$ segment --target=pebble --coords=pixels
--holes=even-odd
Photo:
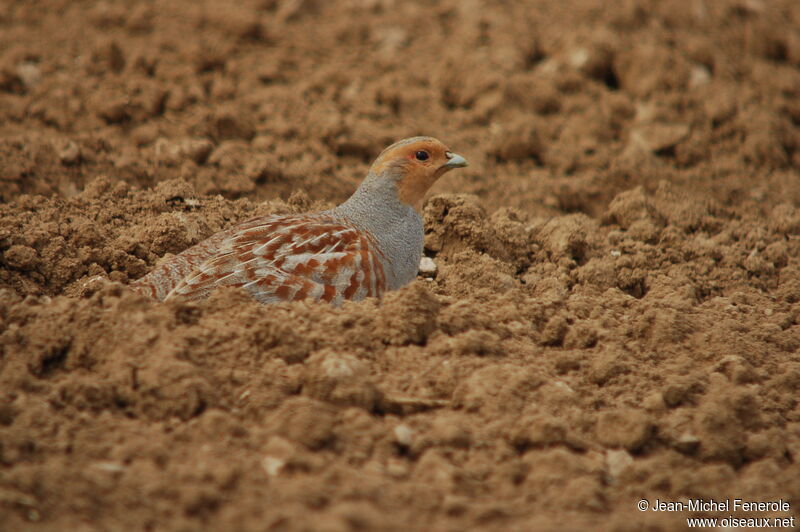
[[[606,465],[609,477],[614,480],[630,465],[634,462],[633,457],[626,450],[620,449],[606,451]]]
[[[406,447],[410,447],[413,442],[413,432],[411,428],[404,424],[399,424],[394,429],[394,436],[397,443]]]
[[[24,62],[17,66],[16,72],[18,76],[27,89],[33,89],[40,83],[42,76],[41,70],[36,63],[28,62]]]
[[[692,453],[696,451],[700,444],[700,439],[696,435],[689,433],[683,435],[675,442],[675,446],[677,450],[683,453],[688,454]]]
[[[435,262],[431,258],[427,257],[422,257],[419,267],[419,271],[421,275],[426,276],[434,276],[437,272],[438,268]]]
[[[672,148],[686,138],[690,132],[690,128],[684,124],[672,124],[653,123],[641,125],[637,127],[631,132],[630,143],[647,151],[656,152]]]
[[[59,150],[58,155],[60,162],[65,165],[74,165],[81,161],[81,150],[79,145],[73,141],[69,141]]]
[[[702,65],[694,65],[690,72],[689,87],[692,88],[698,87],[709,84],[711,80],[711,74],[708,68]]]

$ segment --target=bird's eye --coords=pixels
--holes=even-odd
[[[415,152],[415,156],[417,160],[423,161],[428,160],[429,156],[428,152],[422,150]]]

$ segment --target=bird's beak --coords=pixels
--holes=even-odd
[[[468,166],[467,160],[463,157],[457,154],[450,152],[445,152],[448,160],[442,167],[450,169],[455,168],[459,168]]]

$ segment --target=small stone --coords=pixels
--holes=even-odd
[[[631,132],[630,139],[630,145],[640,148],[644,150],[656,153],[668,150],[674,147],[688,136],[690,131],[689,125],[681,124],[670,124],[652,123],[638,126]]]
[[[612,73],[613,65],[613,54],[610,47],[597,43],[588,48],[584,47],[579,47],[571,51],[567,56],[567,62],[571,67],[596,80],[603,81],[609,78]]]
[[[693,434],[688,433],[681,436],[675,443],[675,448],[680,452],[686,454],[691,454],[697,451],[700,444],[700,440],[697,436]]]
[[[706,85],[711,82],[711,74],[708,68],[703,65],[698,65],[693,66],[690,71],[689,87],[694,88]]]
[[[111,473],[120,473],[126,470],[126,465],[115,462],[109,461],[104,461],[92,464],[93,467],[99,470]]]
[[[290,442],[283,438],[274,435],[267,443],[265,447],[265,455],[262,460],[261,464],[268,476],[275,476],[279,474],[289,460],[296,452],[295,446]]]
[[[431,258],[427,257],[422,257],[419,267],[419,271],[421,275],[428,277],[432,277],[436,275],[438,268],[435,262]]]
[[[262,461],[262,466],[266,472],[267,476],[276,476],[282,470],[285,465],[285,460],[277,458],[270,456],[265,456]]]
[[[393,431],[394,436],[397,443],[403,446],[408,447],[412,446],[414,434],[412,429],[405,424],[400,424],[395,427]]]
[[[606,451],[606,468],[609,476],[612,482],[613,483],[625,469],[633,463],[633,458],[626,450],[618,449]]]
[[[372,410],[380,399],[381,394],[370,377],[367,365],[352,355],[339,353],[329,350],[323,350],[311,356],[306,362],[304,374],[304,391],[310,396],[336,405],[361,407],[367,410]]]
[[[62,164],[67,165],[74,165],[80,162],[82,154],[80,146],[75,141],[69,141],[58,151],[58,157]]]
[[[589,57],[589,51],[585,48],[578,48],[570,52],[568,56],[568,61],[570,65],[574,68],[579,69],[583,67],[588,61]]]
[[[28,62],[23,62],[16,67],[16,74],[28,90],[35,88],[35,86],[39,84],[42,76],[40,67],[36,63]]]

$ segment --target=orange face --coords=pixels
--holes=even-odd
[[[372,168],[372,172],[379,175],[388,171],[399,176],[397,180],[397,187],[399,199],[404,203],[419,208],[421,201],[426,193],[439,177],[451,169],[467,166],[466,160],[462,157],[449,151],[446,146],[436,139],[429,137],[417,137],[398,142],[386,149],[377,159]]]

